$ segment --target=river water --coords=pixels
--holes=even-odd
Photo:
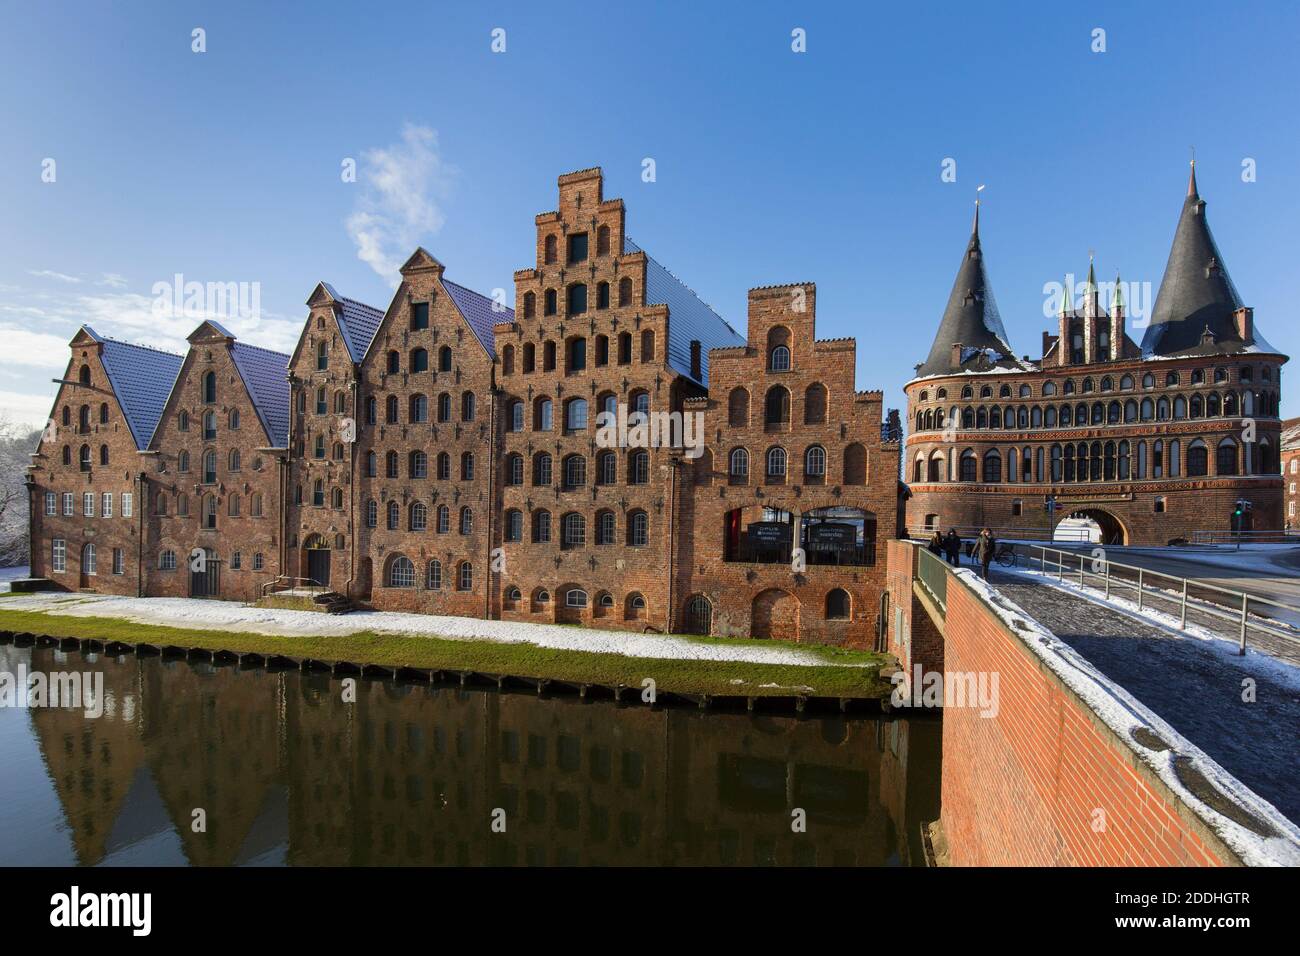
[[[344,701],[344,683],[327,675],[267,671],[171,660],[0,646],[0,671],[102,673],[105,705],[97,718],[73,708],[0,708],[0,865],[921,865],[920,826],[939,814],[940,725],[935,719],[756,716],[410,684],[358,679],[354,701]]]

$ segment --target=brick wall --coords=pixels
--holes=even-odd
[[[949,672],[998,672],[1000,707],[996,717],[983,717],[975,707],[947,708],[943,717],[942,824],[953,865],[1081,865],[1098,866],[1235,864],[1236,856],[1081,699],[1014,635],[974,591],[950,574],[945,632],[945,665]],[[1098,809],[1105,813],[1105,829],[1094,829]]]
[[[188,597],[196,592],[187,561],[193,549],[202,548],[219,561],[219,571],[209,579],[216,587],[216,598],[251,601],[260,597],[261,586],[280,574],[279,534],[281,465],[284,449],[274,449],[230,352],[233,339],[207,322],[189,337],[191,344],[144,460],[149,499],[145,520],[148,531],[144,567],[146,593],[153,596]],[[202,382],[209,373],[215,376],[215,401],[205,401]],[[175,555],[175,567],[163,569],[158,555],[166,549]],[[206,501],[215,504],[215,528],[203,519]],[[214,471],[205,474],[205,457],[211,454],[215,463]],[[205,436],[205,419],[210,413],[214,434]]]
[[[82,330],[71,342],[71,357],[51,413],[53,424],[31,462],[33,534],[30,571],[33,577],[48,577],[58,587],[72,591],[83,587],[110,594],[136,595],[140,584],[140,518],[142,506],[138,476],[143,461],[101,360],[102,345]],[[63,572],[53,569],[54,541],[62,542],[67,557]],[[46,515],[46,494],[55,495],[55,515]],[[112,517],[104,517],[103,495],[112,497]],[[113,551],[122,552],[121,573],[114,573]],[[123,516],[124,495],[130,497],[132,516]],[[90,571],[87,546],[94,547],[94,573]],[[92,494],[90,515],[82,507],[85,494]],[[71,495],[71,514],[64,514],[64,495]],[[84,470],[80,463],[83,445],[89,454]],[[84,368],[89,381],[81,383]]]
[[[874,647],[885,582],[886,546],[897,524],[899,444],[881,440],[882,394],[874,391],[858,392],[855,386],[856,344],[852,339],[816,340],[816,286],[807,283],[750,290],[746,345],[710,352],[710,396],[686,407],[704,413],[706,453],[691,464],[690,520],[683,528],[680,557],[683,629],[689,629],[689,602],[698,595],[711,602],[714,634],[763,637],[861,647]],[[806,568],[795,570],[789,557],[802,523],[813,524],[822,519],[847,523],[863,520],[866,545],[859,564],[820,564],[809,547]],[[789,524],[780,544],[758,558],[741,543],[751,526],[774,520]],[[830,602],[837,589],[848,593],[847,607],[833,609]],[[774,449],[784,453],[784,468],[774,470],[768,465]],[[743,454],[746,470],[735,464]]]
[[[906,388],[909,406],[905,476],[913,495],[907,505],[907,527],[992,527],[1044,533],[1052,525],[1044,504],[1048,494],[1058,498],[1057,521],[1077,511],[1093,512],[1105,529],[1112,518],[1122,529],[1125,544],[1162,545],[1200,529],[1228,530],[1235,501],[1241,496],[1252,500],[1255,528],[1280,528],[1283,517],[1282,483],[1276,467],[1281,438],[1277,409],[1281,360],[1268,357],[1246,362],[1213,356],[1153,363],[1129,360],[1024,372],[939,377],[913,381]],[[1112,478],[1083,481],[1052,480],[1051,449],[1097,442],[1104,455],[1107,442],[1114,445]],[[1068,427],[1046,424],[1049,409],[1086,405],[1091,423],[1093,406],[1100,402],[1107,417],[1114,402],[1120,409],[1119,422]],[[1237,475],[1219,475],[1216,450],[1225,439],[1236,442]],[[1187,464],[1193,441],[1207,446],[1207,476],[1189,477]],[[971,425],[946,434],[937,418],[967,411],[974,417]],[[1256,443],[1249,457],[1243,439],[1245,410],[1254,410]],[[1130,478],[1118,479],[1118,442],[1130,442]],[[975,456],[975,481],[960,481],[960,460],[968,452]],[[1207,402],[1216,395],[1221,413],[1190,415],[1194,401]],[[1172,441],[1178,441],[1178,475],[1170,475]],[[1143,478],[1137,478],[1139,443],[1146,446]],[[1162,442],[1162,472],[1155,473],[1155,442]],[[996,476],[990,479],[985,456],[997,453]],[[1016,427],[1004,427],[1007,410],[1016,415]],[[1024,450],[1030,453],[1031,472],[1024,474]],[[1128,405],[1133,406],[1138,420],[1128,421]],[[1269,450],[1266,470],[1261,455],[1266,442]],[[1221,403],[1228,394],[1234,395],[1231,409]],[[1166,376],[1177,376],[1177,384],[1166,385]]]

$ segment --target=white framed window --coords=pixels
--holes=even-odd
[[[57,515],[58,501],[56,493],[47,491],[44,495],[44,514],[47,516],[53,516]]]
[[[66,571],[66,540],[59,538],[52,540],[52,571],[57,573]]]
[[[91,543],[87,543],[83,548],[82,555],[82,565],[81,570],[83,574],[90,575],[97,575],[97,550],[95,545]]]
[[[159,569],[165,571],[172,571],[176,570],[177,564],[175,550],[167,549],[161,552],[159,556]]]
[[[570,589],[565,595],[566,606],[576,608],[585,608],[588,603],[588,597],[585,591],[578,589]]]
[[[101,517],[110,519],[113,515],[113,494],[110,492],[101,493]]]
[[[132,517],[133,513],[133,493],[122,493],[121,500],[121,513],[122,517]]]
[[[82,495],[82,514],[86,517],[93,517],[95,512],[95,494],[92,492],[84,492]]]
[[[262,552],[257,552],[254,554],[253,565],[253,571],[259,571],[263,570],[264,564],[264,557]]]
[[[74,493],[62,493],[62,512],[64,516],[73,516],[74,512]]]

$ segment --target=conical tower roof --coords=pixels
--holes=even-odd
[[[987,361],[978,364],[1016,364],[994,298],[984,265],[979,234],[979,207],[977,203],[973,229],[927,360],[918,368],[917,377],[959,372],[982,356]],[[954,358],[953,346],[958,343],[962,346],[961,356]]]
[[[1163,277],[1155,301],[1151,320],[1143,336],[1142,349],[1145,356],[1171,356],[1187,354],[1233,354],[1254,345],[1258,350],[1272,351],[1257,333],[1244,342],[1237,330],[1233,314],[1242,304],[1208,226],[1205,201],[1199,196],[1193,164],[1186,196]]]

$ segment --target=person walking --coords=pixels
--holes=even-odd
[[[954,566],[959,565],[961,541],[954,528],[951,527],[944,540],[948,563]]]
[[[944,550],[944,542],[937,528],[931,537],[927,546],[928,551],[937,556],[941,556]]]
[[[978,560],[981,567],[982,577],[987,581],[989,577],[989,566],[996,551],[996,540],[987,526],[981,532],[976,542],[974,557]]]

